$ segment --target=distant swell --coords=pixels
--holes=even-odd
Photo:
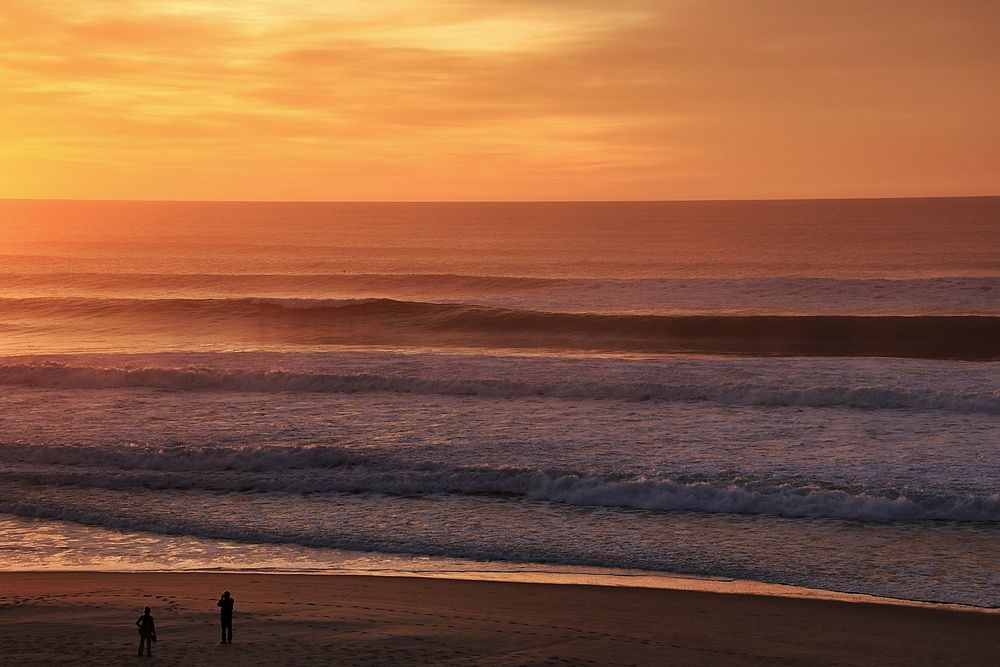
[[[40,287],[56,287],[66,289],[85,288],[92,291],[153,290],[177,290],[188,292],[202,290],[231,291],[245,294],[277,290],[295,293],[312,290],[318,292],[412,290],[448,292],[505,293],[513,291],[556,286],[570,282],[566,279],[444,274],[301,274],[291,273],[275,274],[91,273],[0,273],[0,288],[36,290]]]
[[[625,382],[582,380],[546,381],[542,379],[531,382],[490,377],[444,378],[397,374],[357,373],[350,374],[316,373],[275,370],[222,370],[207,368],[121,368],[55,363],[33,364],[0,364],[0,386],[85,390],[121,388],[141,388],[180,391],[224,391],[266,393],[287,392],[310,393],[386,393],[480,397],[503,399],[543,397],[560,399],[638,401],[706,401],[742,405],[938,410],[973,413],[1000,414],[1000,393],[996,390],[956,390],[869,385],[841,386],[837,385],[783,386],[745,381],[679,382]]]
[[[1000,495],[965,496],[929,491],[854,488],[820,483],[741,478],[681,479],[589,475],[570,471],[540,470],[513,467],[459,466],[430,462],[413,464],[339,448],[321,446],[180,448],[173,450],[128,446],[113,450],[84,446],[7,445],[0,448],[0,460],[7,464],[5,474],[8,481],[117,489],[135,489],[293,493],[372,493],[398,495],[454,494],[471,495],[487,494],[584,506],[749,514],[870,521],[1000,521]],[[0,504],[0,511],[11,511],[11,499]]]
[[[54,326],[78,332],[121,337],[151,332],[178,337],[203,337],[214,342],[253,343],[493,347],[666,353],[677,352],[713,354],[815,356],[878,356],[981,360],[1000,360],[1000,316],[845,316],[625,315],[547,312],[383,299],[359,300],[248,299],[38,299],[0,299],[0,318],[25,322],[36,327]]]

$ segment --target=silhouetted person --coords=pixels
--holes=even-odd
[[[221,644],[231,643],[232,639],[232,625],[234,601],[229,591],[225,591],[217,603],[220,608],[220,615],[222,638]]]
[[[151,657],[151,644],[156,641],[156,637],[154,621],[150,613],[150,607],[145,607],[143,615],[138,618],[136,623],[140,637],[138,656],[142,656],[143,652],[143,646],[145,645],[147,656]]]

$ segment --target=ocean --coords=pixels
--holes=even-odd
[[[200,569],[404,572],[659,572],[991,607],[1000,606],[1000,198],[636,203],[346,203],[0,202],[0,569]]]

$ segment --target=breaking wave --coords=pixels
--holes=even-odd
[[[547,310],[609,312],[641,312],[821,314],[965,314],[994,315],[1000,313],[1000,305],[994,295],[1000,291],[1000,277],[850,278],[789,276],[757,277],[617,277],[589,278],[443,274],[323,274],[283,273],[266,274],[174,273],[0,273],[0,295],[139,297],[205,297],[276,296],[300,298],[377,297],[431,301],[438,300]]]
[[[217,391],[271,393],[283,392],[316,393],[388,393],[479,397],[505,399],[544,397],[558,399],[679,402],[684,401],[705,401],[741,405],[937,410],[973,413],[1000,414],[1000,391],[993,389],[982,390],[870,385],[845,386],[833,385],[792,386],[750,381],[726,382],[720,379],[704,382],[597,381],[580,379],[526,381],[491,378],[424,377],[417,375],[367,373],[319,373],[278,370],[223,370],[208,368],[124,368],[50,363],[26,363],[0,364],[0,385],[39,388],[86,390],[117,388],[136,388],[182,391]]]
[[[686,511],[874,521],[1000,521],[1000,497],[888,488],[871,489],[817,482],[732,477],[712,478],[661,478],[593,475],[583,472],[483,466],[457,466],[436,462],[409,462],[328,446],[189,447],[165,449],[134,445],[111,449],[88,446],[7,445],[0,448],[0,460],[7,464],[7,481],[100,488],[309,494],[324,493],[369,493],[406,496],[444,494],[507,496],[519,500],[556,502],[580,506],[665,511]],[[7,500],[0,511],[11,511],[12,501]]]
[[[240,298],[236,299],[124,299],[32,298],[28,299],[0,299],[0,316],[43,323],[59,322],[62,326],[115,336],[148,330],[179,336],[210,335],[213,340],[312,345],[316,344],[458,346],[669,353],[673,352],[750,355],[873,356],[985,360],[1000,359],[1000,317],[983,316],[713,315],[641,315],[547,312],[458,304],[383,299],[333,300]]]

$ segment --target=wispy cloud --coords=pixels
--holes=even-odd
[[[643,198],[975,193],[989,191],[1000,179],[1000,92],[1000,12],[994,2],[858,2],[627,0],[615,3],[581,0],[407,2],[402,0],[217,2],[165,0],[7,0],[0,8],[0,82],[4,91],[0,129],[0,196],[367,199],[574,198]]]

